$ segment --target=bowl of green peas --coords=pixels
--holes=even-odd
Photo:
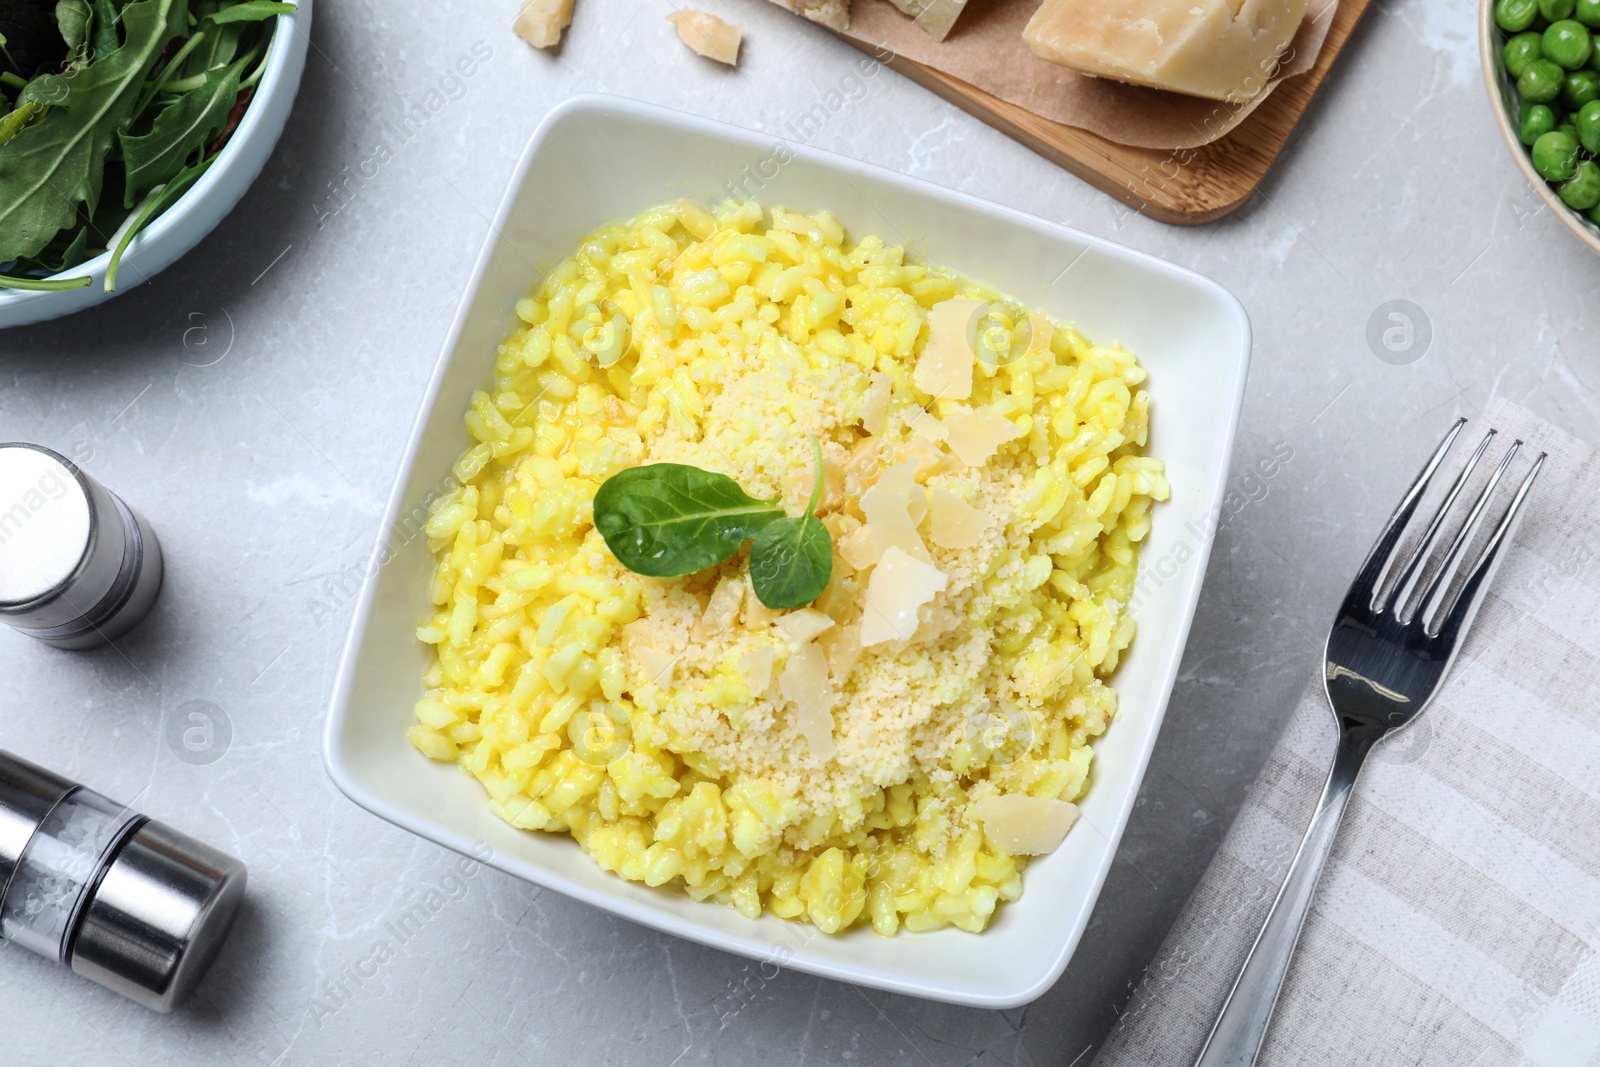
[[[1501,131],[1519,166],[1537,193],[1575,235],[1600,254],[1600,101],[1600,0],[1484,0],[1480,31],[1480,46],[1485,76]]]

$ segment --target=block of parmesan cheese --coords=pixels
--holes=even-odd
[[[1258,94],[1275,71],[1305,15],[1308,0],[1045,0],[1029,21],[1022,35],[1034,53],[1047,61],[1098,76],[1211,99],[1240,101]]]
[[[844,31],[850,27],[849,0],[770,0],[773,2],[808,19],[838,31]]]
[[[552,48],[559,43],[564,29],[570,24],[573,14],[573,0],[524,0],[513,26],[514,31],[531,45],[541,48]]]
[[[895,7],[914,20],[917,25],[937,41],[944,41],[966,5],[967,0],[891,0]]]

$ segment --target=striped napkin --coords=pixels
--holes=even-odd
[[[1481,421],[1526,444],[1506,476],[1514,484],[1540,449],[1549,453],[1520,529],[1452,674],[1425,716],[1375,749],[1359,779],[1258,1062],[1264,1067],[1340,1067],[1400,1064],[1445,1067],[1600,1067],[1600,506],[1600,455],[1517,406],[1501,400]],[[1318,678],[1307,689],[1244,807],[1097,1058],[1096,1067],[1192,1064],[1264,919],[1321,792],[1334,750],[1335,728]],[[1469,425],[1453,451],[1459,463],[1483,428]]]

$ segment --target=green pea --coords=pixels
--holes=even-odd
[[[1574,137],[1558,129],[1538,136],[1532,147],[1532,161],[1535,171],[1549,181],[1563,181],[1573,176],[1577,165],[1578,143]]]
[[[1555,117],[1548,106],[1541,104],[1535,104],[1527,108],[1520,125],[1519,138],[1524,146],[1531,146],[1539,136],[1556,129]]]
[[[1497,0],[1495,8],[1495,19],[1498,26],[1508,33],[1518,33],[1529,29],[1539,14],[1538,0]]]
[[[1600,203],[1600,165],[1587,160],[1578,164],[1572,177],[1562,182],[1557,189],[1557,193],[1567,206],[1578,211],[1586,211]]]
[[[1600,28],[1600,0],[1576,0],[1573,17],[1590,28]]]
[[[1516,34],[1507,42],[1503,51],[1504,66],[1512,78],[1518,78],[1533,61],[1543,58],[1542,47],[1542,35],[1531,32]]]
[[[1557,21],[1570,18],[1575,8],[1575,0],[1537,0],[1538,13],[1553,23]]]
[[[1600,226],[1600,204],[1588,211],[1588,218],[1593,222]]]
[[[1517,80],[1517,90],[1523,99],[1539,103],[1547,102],[1554,99],[1559,95],[1565,76],[1564,70],[1550,59],[1534,60]]]
[[[1564,81],[1560,97],[1561,104],[1570,111],[1576,112],[1585,104],[1600,98],[1600,74],[1592,70],[1584,69],[1568,73]]]
[[[1584,66],[1593,53],[1593,41],[1588,29],[1574,20],[1564,19],[1553,23],[1542,34],[1542,57],[1554,61],[1566,70],[1575,70]]]
[[[1577,142],[1576,128],[1569,122],[1561,122],[1556,126],[1555,131],[1570,136],[1575,143]]]
[[[1593,101],[1586,104],[1573,116],[1572,121],[1580,144],[1587,152],[1600,153],[1600,101]]]

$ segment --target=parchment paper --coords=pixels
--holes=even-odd
[[[956,77],[1045,118],[1092,132],[1121,144],[1158,149],[1186,149],[1210,143],[1232,130],[1269,95],[1279,81],[1311,69],[1324,42],[1338,0],[1311,0],[1306,17],[1274,79],[1249,101],[1234,103],[1213,101],[1096,78],[1043,61],[1033,54],[1020,35],[1041,0],[970,0],[947,39],[938,43],[885,0],[853,0],[850,27],[842,35],[880,51],[887,50]]]

